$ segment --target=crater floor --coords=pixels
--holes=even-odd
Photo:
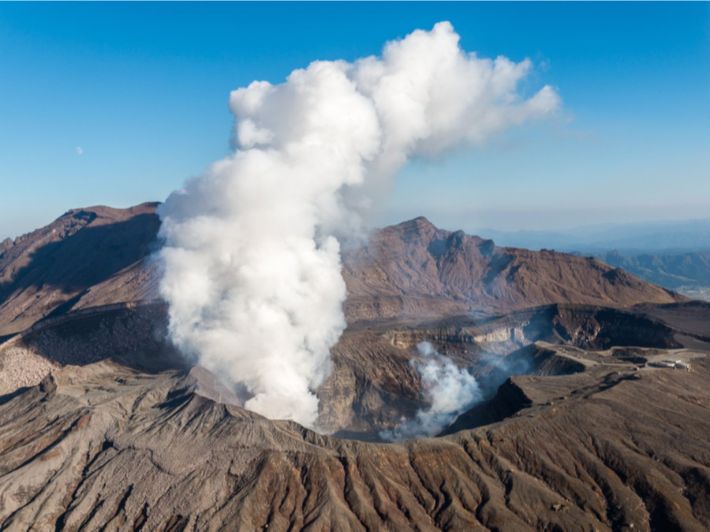
[[[134,334],[103,352],[101,334],[123,334],[122,324],[132,331],[151,330],[153,308],[116,309],[59,320],[0,345],[1,361],[10,350],[23,349],[51,365],[51,375],[0,397],[0,528],[9,530],[46,529],[80,529],[211,530],[229,523],[240,529],[383,530],[491,529],[706,530],[710,527],[710,415],[710,360],[701,320],[680,319],[678,315],[698,312],[685,306],[637,309],[623,331],[611,329],[627,322],[618,315],[605,325],[603,309],[544,308],[519,317],[501,317],[474,324],[458,320],[432,328],[429,324],[366,332],[392,348],[408,352],[411,343],[425,336],[463,359],[478,345],[463,340],[494,337],[510,356],[525,356],[534,361],[534,372],[506,379],[489,399],[460,417],[444,436],[390,444],[349,440],[317,434],[291,422],[268,420],[245,410],[208,372],[189,367]],[[656,346],[609,346],[607,338],[626,337],[644,320],[662,320],[670,334],[653,338]],[[500,334],[502,322],[512,331],[535,324],[540,338],[524,338],[524,346],[513,349],[521,336]],[[542,312],[551,326],[540,330],[536,318]],[[679,322],[693,323],[692,330],[679,330]]]

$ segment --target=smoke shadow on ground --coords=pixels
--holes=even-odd
[[[46,286],[58,289],[65,294],[75,295],[109,278],[124,269],[149,255],[155,242],[160,225],[158,215],[151,213],[138,214],[124,221],[92,226],[96,214],[89,211],[78,211],[72,216],[80,223],[87,224],[70,236],[41,246],[32,253],[27,264],[22,267],[13,275],[10,280],[0,284],[0,304],[6,303],[6,299],[14,294],[33,288],[39,290]],[[16,258],[10,249],[5,251],[6,257],[0,256],[0,268],[4,267],[6,263]],[[69,302],[65,300],[59,301],[55,309]]]

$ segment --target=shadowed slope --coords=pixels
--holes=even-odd
[[[0,335],[20,331],[52,313],[61,314],[73,308],[80,308],[82,298],[89,298],[95,305],[145,299],[155,296],[146,275],[134,271],[138,268],[145,268],[143,262],[149,253],[159,227],[159,219],[155,213],[156,203],[147,203],[128,209],[115,209],[104,207],[70,210],[50,225],[18,238],[10,245],[5,245],[0,255]],[[125,290],[112,292],[103,287],[101,297],[89,293],[97,287],[118,276],[132,279],[131,283],[123,283]]]

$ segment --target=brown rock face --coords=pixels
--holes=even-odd
[[[0,404],[0,529],[5,530],[295,530],[706,530],[710,528],[710,304],[689,301],[596,261],[558,253],[502,248],[480,238],[439,230],[421,218],[374,233],[366,247],[348,252],[344,259],[349,327],[333,350],[334,370],[319,390],[321,426],[336,435],[320,435],[290,422],[267,420],[240,407],[240,399],[213,375],[177,354],[165,339],[166,305],[156,300],[159,272],[150,258],[159,224],[153,203],[126,210],[98,208],[70,211],[49,226],[0,247],[0,335]],[[447,427],[445,436],[391,444],[343,439],[336,436],[370,440],[424,406],[419,375],[410,363],[423,340],[478,377],[485,398]]]
[[[628,307],[642,302],[671,303],[684,298],[596,260],[552,251],[532,251],[521,249],[496,247],[492,241],[465,234],[461,231],[451,232],[438,229],[424,218],[417,218],[372,234],[368,246],[348,253],[344,259],[344,270],[349,296],[345,307],[349,322],[394,318],[401,319],[460,314],[473,311],[502,312],[551,303],[570,303],[622,307]]]
[[[421,319],[464,314],[473,311],[498,312],[552,303],[570,303],[625,307],[640,303],[672,303],[683,298],[595,260],[565,254],[496,247],[492,241],[436,228],[424,218],[416,219],[374,232],[367,246],[345,253],[343,272],[349,290],[345,309],[348,322],[389,319]],[[98,207],[70,210],[51,224],[0,247],[0,336],[22,331],[40,319],[72,310],[122,302],[157,300],[159,275],[157,264],[149,256],[157,247],[156,237],[160,224],[155,203],[145,203],[129,209]]]

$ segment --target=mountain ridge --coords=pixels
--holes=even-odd
[[[497,247],[493,241],[467,235],[462,231],[447,231],[437,228],[423,216],[373,232],[365,246],[343,252],[343,274],[348,290],[345,311],[348,322],[452,315],[475,311],[504,310],[557,302],[627,306],[643,302],[670,303],[684,298],[593,260],[566,254]],[[103,206],[69,210],[50,224],[20,237],[0,250],[0,336],[15,333],[50,315],[120,301],[126,302],[157,299],[160,270],[152,254],[158,247],[157,236],[160,225],[156,203],[144,203],[127,209],[115,209]]]

